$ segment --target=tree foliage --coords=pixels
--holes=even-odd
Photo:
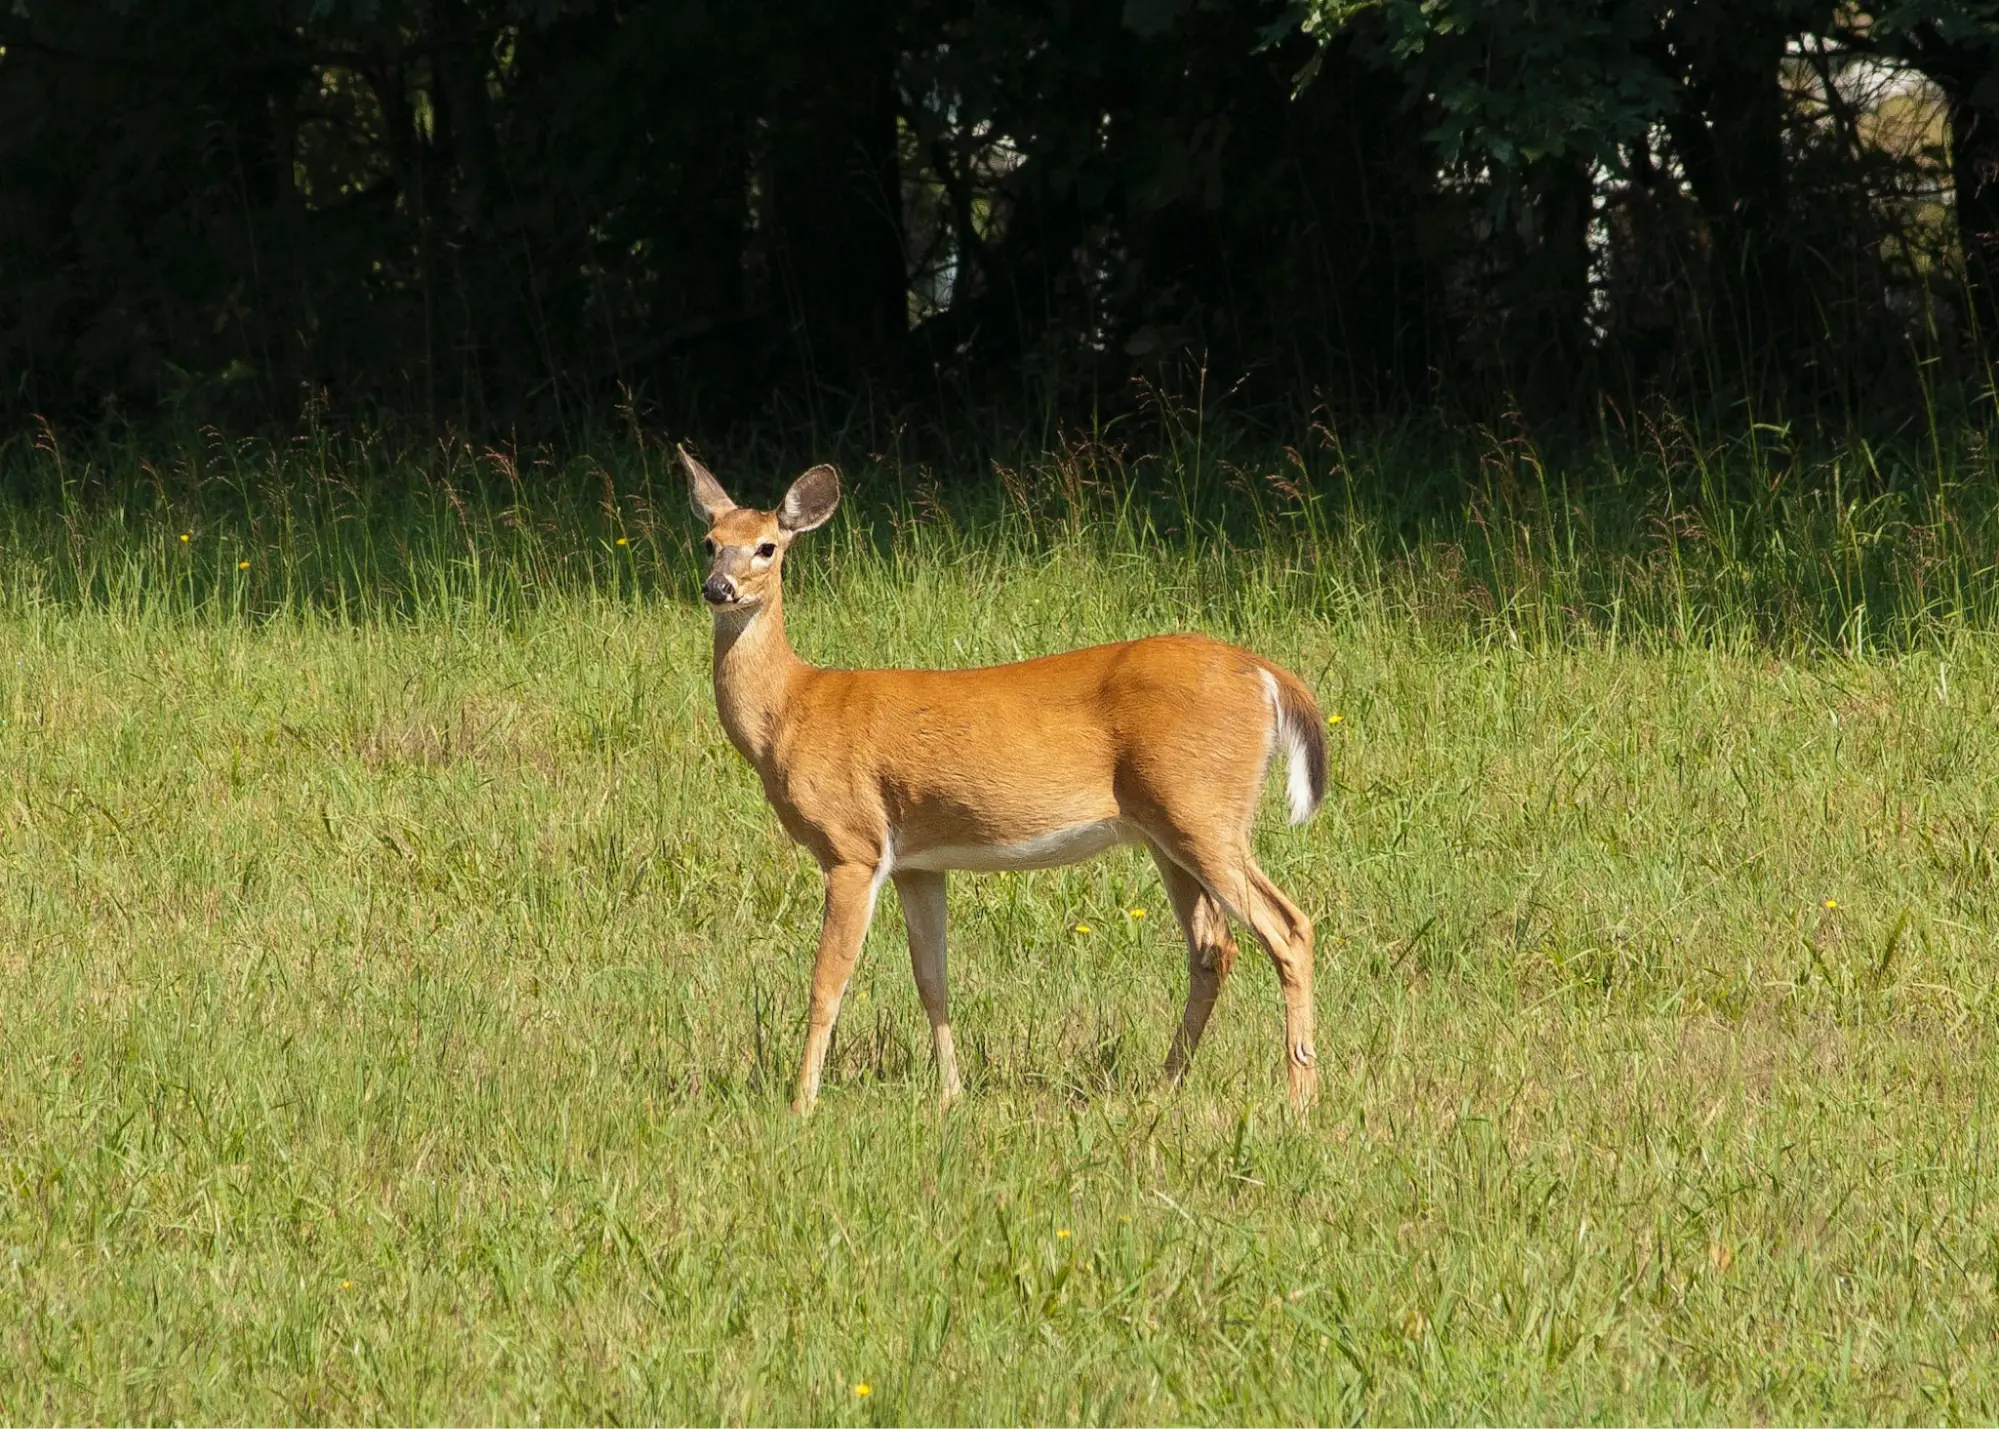
[[[776,394],[875,394],[914,405],[992,395],[1094,401],[1160,364],[1194,363],[1259,395],[1375,408],[1431,402],[1583,409],[1595,398],[1747,396],[1796,408],[1901,399],[1911,356],[1974,372],[1999,307],[1999,0],[1903,0],[1863,13],[1826,0],[1124,0],[813,0],[14,0],[0,12],[0,365],[9,409],[97,415],[175,405],[280,418],[312,391],[461,425],[570,420],[636,390],[677,417],[719,421],[763,410]]]

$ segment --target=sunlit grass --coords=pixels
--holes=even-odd
[[[1990,1419],[1996,1410],[1994,953],[1999,771],[1993,507],[1971,451],[1834,495],[1829,455],[1768,497],[1745,447],[1695,454],[1681,502],[1602,469],[1540,479],[1518,451],[1456,508],[1394,505],[1395,450],[1199,466],[1079,449],[931,501],[919,470],[875,470],[801,561],[790,619],[801,653],[827,663],[969,664],[1167,628],[1210,628],[1298,669],[1331,715],[1333,795],[1310,826],[1265,821],[1259,855],[1319,924],[1322,1106],[1302,1125],[1284,1112],[1279,999],[1267,965],[1246,956],[1183,1093],[1155,1087],[1184,984],[1183,956],[1149,865],[1123,853],[1060,873],[952,880],[952,985],[969,1098],[942,1117],[892,897],[871,934],[814,1120],[786,1115],[820,889],[715,724],[680,490],[651,449],[571,459],[515,487],[497,457],[410,469],[306,447],[157,460],[153,485],[105,455],[16,454],[44,499],[0,508],[0,1287],[0,1418],[49,1419],[737,1420]],[[775,495],[792,466],[716,460],[746,498]]]

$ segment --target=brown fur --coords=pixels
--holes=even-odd
[[[1190,999],[1166,1069],[1177,1081],[1190,1059],[1235,956],[1225,913],[1247,922],[1271,956],[1284,989],[1290,1094],[1301,1107],[1314,1095],[1311,924],[1253,862],[1249,838],[1267,768],[1285,730],[1303,753],[1314,807],[1325,785],[1324,720],[1306,687],[1282,667],[1203,635],[1175,635],[1104,645],[999,667],[949,671],[820,669],[803,663],[789,645],[783,620],[782,557],[792,538],[828,519],[838,498],[837,476],[826,466],[805,473],[776,513],[735,506],[708,472],[683,451],[696,506],[710,522],[711,569],[705,590],[715,604],[714,684],[719,715],[730,740],[756,770],[783,827],[821,863],[827,890],[796,1109],[811,1109],[833,1023],[884,876],[894,877],[907,914],[916,980],[931,1022],[947,1101],[960,1090],[946,1007],[943,885],[947,867],[1042,867],[1086,856],[1113,839],[1149,846],[1189,945]]]

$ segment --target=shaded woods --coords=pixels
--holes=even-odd
[[[1999,3],[1895,0],[1868,12],[1812,0],[1316,0],[1303,4],[1012,0],[16,0],[0,17],[0,409],[82,421],[178,409],[228,422],[287,422],[310,399],[458,428],[568,430],[633,394],[667,421],[712,426],[860,400],[919,415],[966,403],[1073,412],[1123,400],[1131,377],[1198,368],[1251,402],[1325,402],[1341,412],[1580,413],[1659,400],[1846,420],[1921,413],[1929,379],[1977,392],[1999,296]]]

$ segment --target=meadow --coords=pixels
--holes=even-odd
[[[851,461],[848,505],[795,554],[788,617],[800,653],[825,664],[969,665],[1168,629],[1205,628],[1289,664],[1331,714],[1332,794],[1315,822],[1286,828],[1274,779],[1258,856],[1318,924],[1320,1105],[1304,1119],[1284,1107],[1276,979],[1248,946],[1184,1089],[1157,1084],[1185,984],[1184,954],[1149,863],[1127,850],[1063,872],[951,880],[953,1013],[970,1096],[941,1114],[897,907],[883,896],[813,1119],[788,1115],[820,886],[714,720],[693,522],[661,443],[618,434],[560,456],[336,437],[70,448],[50,433],[0,456],[0,1419],[11,1421],[1988,1421],[1999,1415],[1999,1000],[1999,487],[1977,431],[1884,446],[1658,428],[1561,462],[1506,434],[1440,453],[1410,435],[1284,443],[1166,424],[1143,443],[1073,438],[999,462]],[[751,448],[709,454],[744,499],[773,500],[808,453]]]

